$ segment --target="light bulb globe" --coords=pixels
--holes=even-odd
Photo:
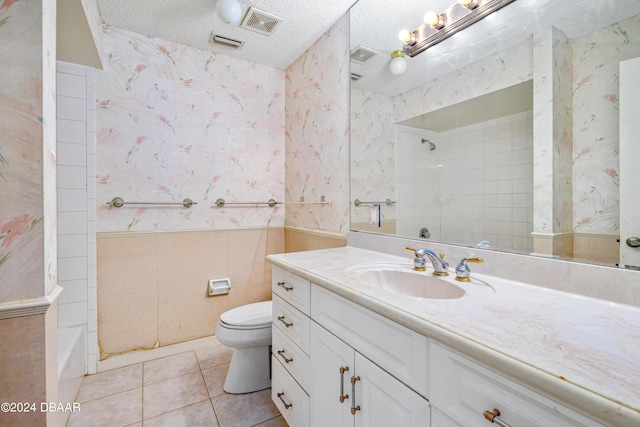
[[[235,25],[239,24],[242,18],[242,6],[239,1],[235,0],[217,0],[216,10],[221,19],[225,22],[230,24]]]
[[[440,20],[440,16],[436,13],[432,11],[429,11],[425,13],[424,18],[424,22],[432,27],[436,27],[439,24]]]
[[[413,37],[412,34],[408,30],[404,29],[400,31],[398,35],[399,40],[406,44],[410,43]]]
[[[407,62],[404,56],[397,56],[392,59],[389,66],[390,71],[393,75],[398,76],[404,74],[404,73],[407,69]]]

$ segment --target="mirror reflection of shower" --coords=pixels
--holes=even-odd
[[[434,151],[436,148],[436,144],[431,141],[427,139],[423,138],[424,139],[421,139],[422,144],[428,143],[430,148],[430,151]]]

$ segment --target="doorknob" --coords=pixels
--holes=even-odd
[[[629,247],[633,247],[634,248],[640,247],[640,238],[636,237],[628,237],[630,238],[626,239],[626,243]]]

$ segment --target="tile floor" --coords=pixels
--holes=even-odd
[[[243,395],[233,395],[225,393],[222,388],[233,350],[218,344],[206,348],[182,353],[104,372],[84,377],[76,401],[80,403],[80,411],[72,414],[66,426],[73,427],[82,426],[135,427],[144,426],[193,427],[197,426],[218,427],[288,427],[271,400],[271,389]]]

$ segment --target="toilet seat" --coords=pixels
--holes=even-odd
[[[220,326],[229,329],[257,329],[270,328],[272,320],[272,301],[266,301],[242,306],[227,311],[220,316]]]

